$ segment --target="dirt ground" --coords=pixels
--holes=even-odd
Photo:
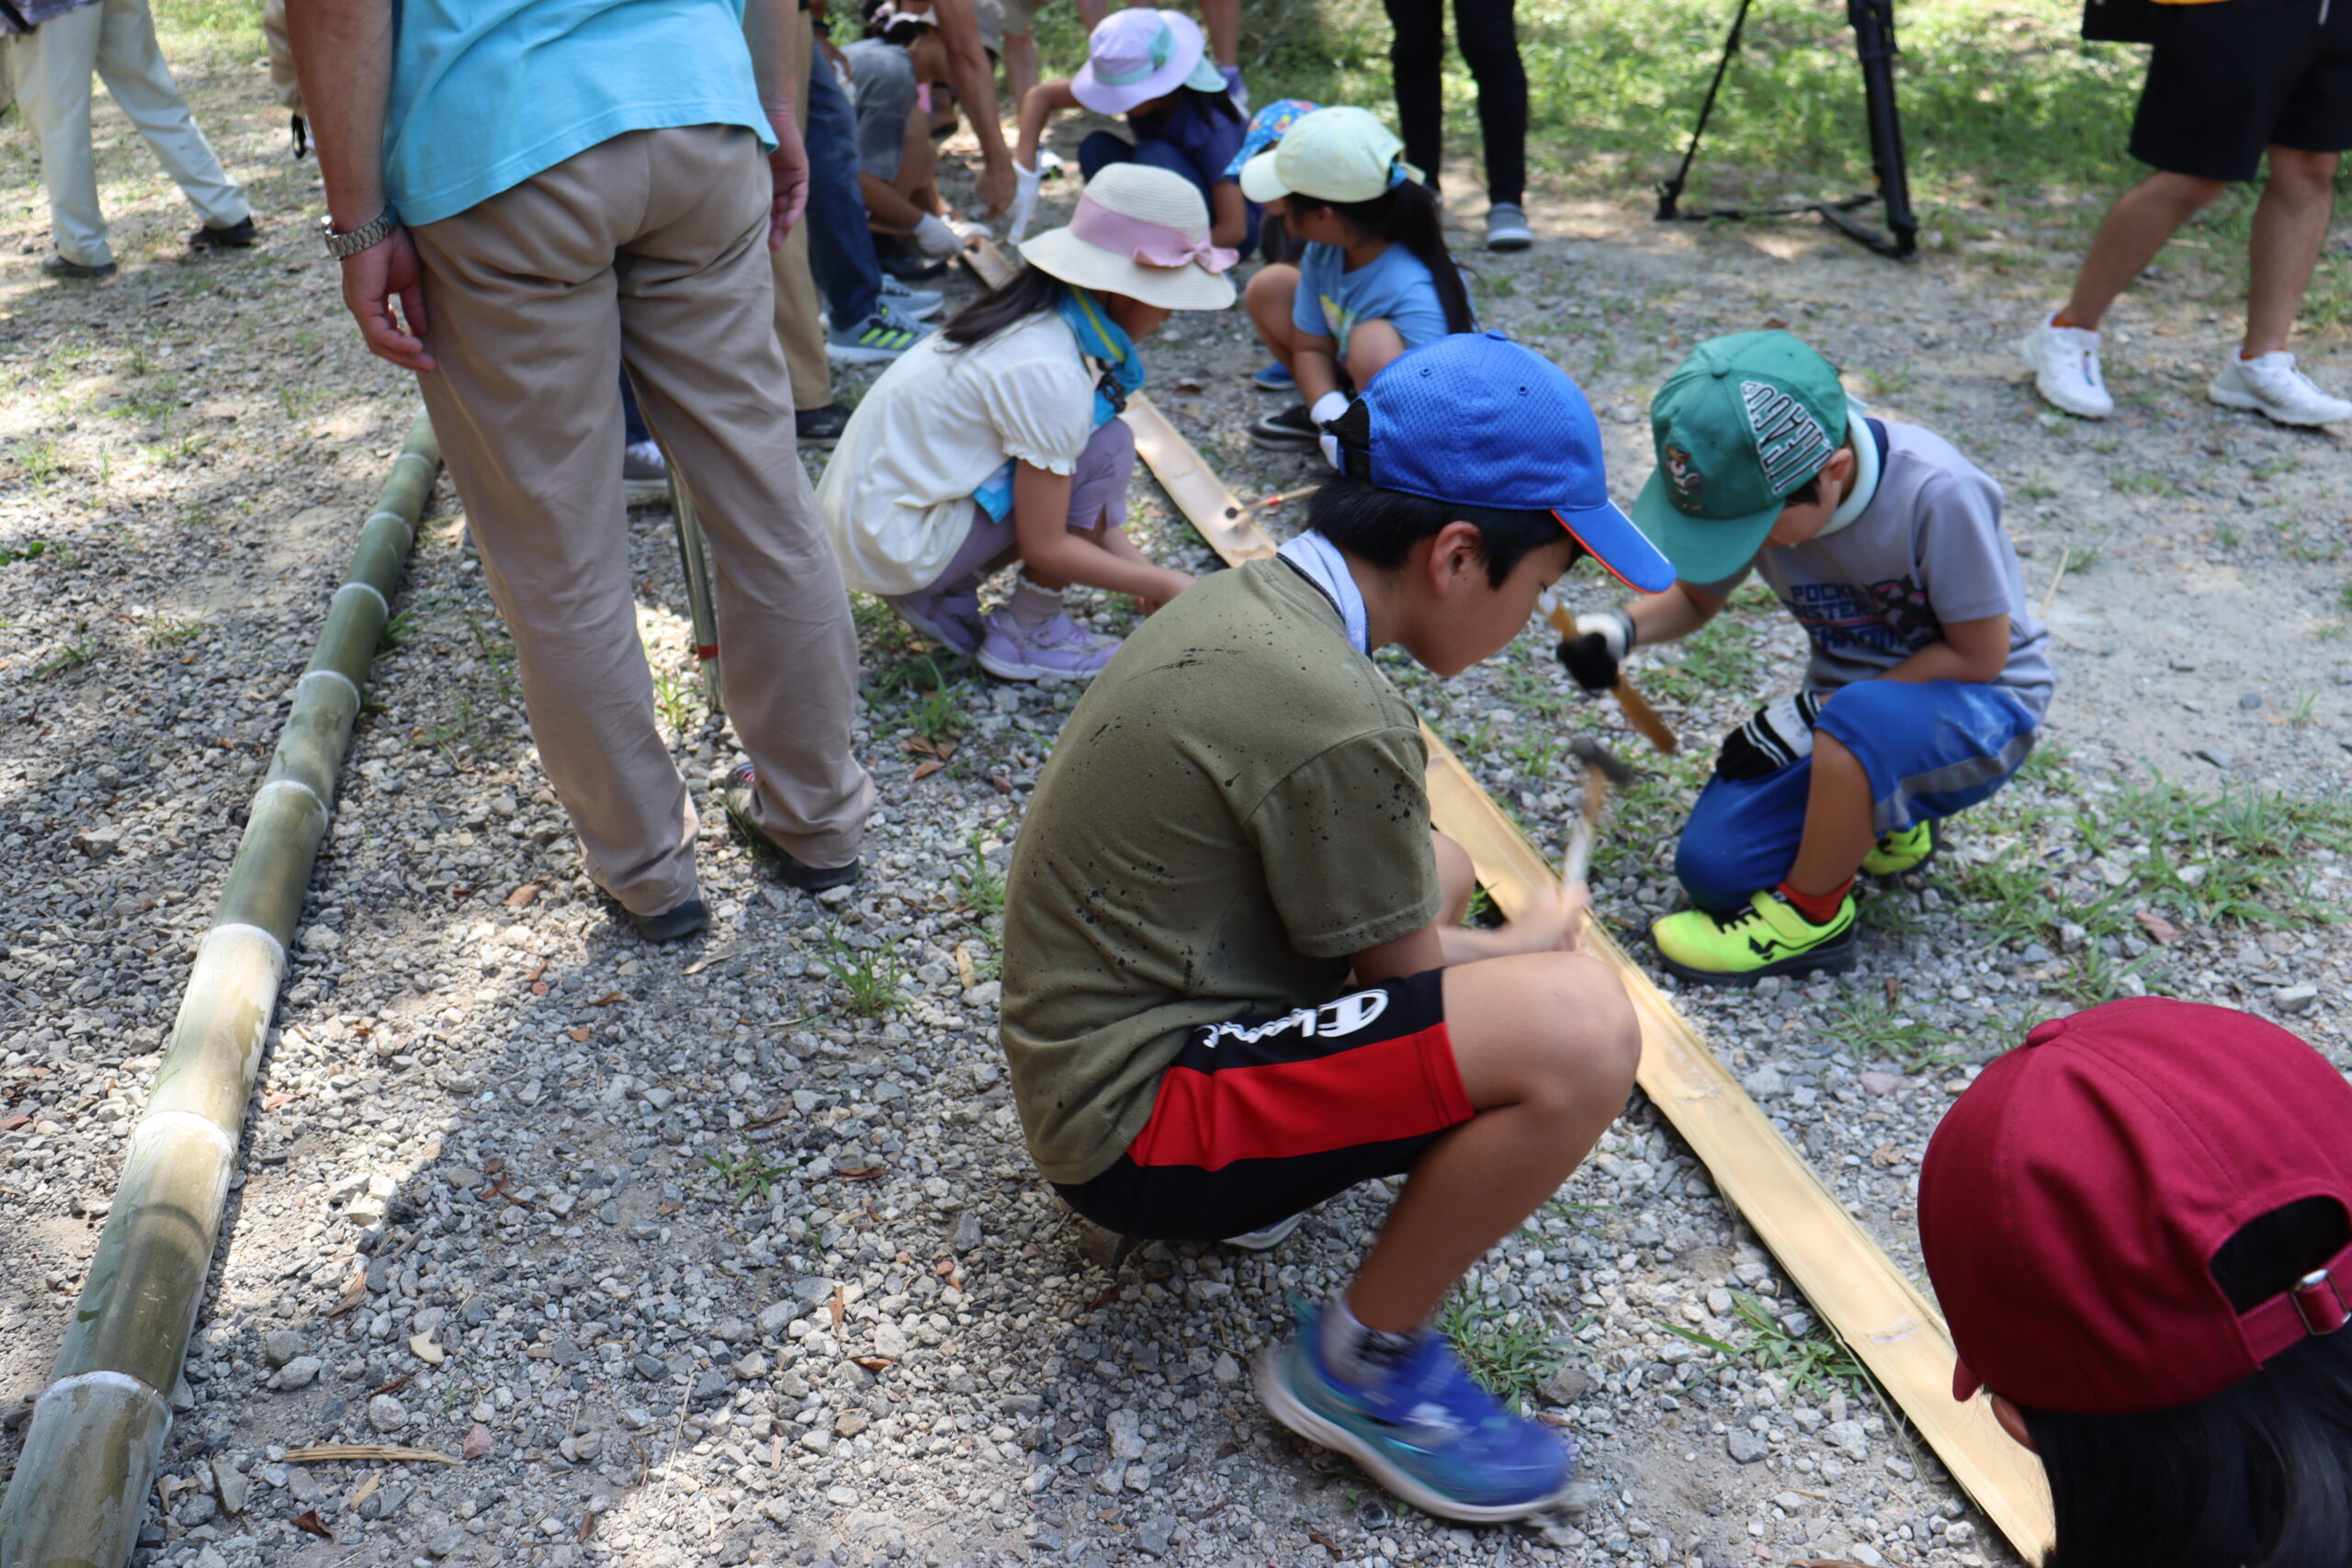
[[[1453,1530],[1400,1509],[1262,1416],[1239,1369],[1283,1324],[1285,1300],[1330,1289],[1378,1220],[1381,1193],[1350,1194],[1273,1255],[1149,1247],[1109,1270],[1028,1170],[995,1056],[989,886],[1071,695],[937,671],[875,606],[864,607],[870,705],[860,746],[885,791],[864,887],[823,904],[775,887],[725,835],[707,786],[734,750],[695,695],[667,524],[641,519],[636,560],[664,723],[697,797],[712,932],[680,949],[644,948],[596,902],[532,759],[505,645],[445,481],[378,666],[265,1076],[143,1560],[221,1568],[261,1562],[2009,1562],[2006,1546],[1860,1382],[1660,1117],[1638,1100],[1555,1205],[1495,1253],[1458,1303],[1462,1331],[1580,1443],[1600,1494],[1585,1512],[1515,1530]],[[1600,412],[1621,500],[1647,474],[1647,396],[1692,342],[1778,320],[1819,345],[1877,412],[1939,429],[2006,487],[2008,522],[2055,634],[2059,690],[2038,760],[2007,793],[1962,821],[1935,868],[1869,895],[1865,964],[1839,981],[1677,999],[1902,1268],[1917,1270],[1911,1182],[1937,1111],[2033,1019],[2110,995],[2163,990],[2275,1015],[2346,1065],[2346,774],[2352,774],[2352,521],[2342,435],[2282,430],[2202,400],[2237,318],[2229,258],[2173,253],[2117,312],[2107,361],[2120,415],[2086,425],[2041,408],[2009,347],[2072,267],[2043,229],[1950,225],[1919,265],[1890,265],[1812,225],[1656,226],[1643,194],[1555,190],[1532,202],[1542,242],[1521,258],[1475,255],[1476,197],[1457,217],[1482,312],[1577,376]],[[254,68],[182,77],[265,226],[255,253],[199,260],[179,249],[191,220],[113,109],[101,110],[101,169],[123,275],[95,288],[42,280],[47,220],[22,128],[0,133],[0,1463],[9,1462],[85,1269],[205,918],[333,581],[416,400],[411,379],[362,354],[311,231],[319,193]],[[1594,877],[1602,915],[1631,940],[1672,902],[1670,840],[1717,736],[1798,675],[1799,635],[1752,595],[1703,647],[1643,653],[1632,670],[1690,744],[1625,801]],[[1554,853],[1576,802],[1558,743],[1580,726],[1634,753],[1631,731],[1565,685],[1534,628],[1492,664],[1446,684],[1391,668],[1487,786]],[[1258,353],[1239,315],[1181,318],[1149,351],[1153,397],[1243,494],[1295,488],[1313,469],[1246,443]],[[469,1449],[464,1467],[304,1466],[287,1449],[354,1438]],[[1153,486],[1137,484],[1135,525],[1166,560],[1210,564]],[[2300,344],[2323,384],[2352,386],[2352,344]],[[859,983],[898,968],[897,1010],[859,1017]]]

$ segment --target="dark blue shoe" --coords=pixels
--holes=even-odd
[[[1292,371],[1278,361],[1260,368],[1250,378],[1253,386],[1261,390],[1280,392],[1295,389],[1296,383]]]
[[[1299,1309],[1295,1337],[1261,1354],[1253,1367],[1255,1386],[1272,1415],[1307,1440],[1347,1455],[1395,1495],[1432,1515],[1475,1523],[1502,1522],[1568,1504],[1578,1491],[1575,1446],[1540,1422],[1514,1415],[1469,1377],[1442,1336],[1426,1332],[1411,1356],[1380,1386],[1361,1390],[1332,1376],[1319,1358],[1319,1308]]]

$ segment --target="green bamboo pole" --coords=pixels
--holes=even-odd
[[[171,1420],[168,1403],[203,1294],[247,1105],[365,681],[440,461],[431,423],[420,413],[362,531],[350,570],[333,600],[199,951],[146,1109],[130,1134],[119,1188],[87,1278],[0,1511],[0,1568],[120,1568],[133,1546]]]

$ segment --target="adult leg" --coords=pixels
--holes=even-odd
[[[1285,368],[1293,367],[1297,332],[1292,315],[1300,276],[1297,267],[1284,264],[1268,264],[1251,277],[1244,291],[1244,307],[1266,347]]]
[[[1023,103],[1027,92],[1041,82],[1041,64],[1035,35],[1033,31],[1018,34],[1006,33],[1003,38],[1003,73],[1007,88],[1014,106]]]
[[[1523,197],[1529,107],[1528,85],[1515,33],[1514,0],[1453,0],[1458,45],[1476,84],[1489,197],[1492,204],[1520,204]]]
[[[1438,188],[1442,151],[1442,68],[1443,45],[1442,0],[1383,0],[1394,31],[1391,57],[1399,126],[1408,160],[1421,168],[1431,188]]]
[[[180,94],[162,53],[146,0],[102,0],[103,22],[96,69],[115,100],[150,144],[165,171],[181,188],[208,228],[235,227],[251,217],[251,209],[241,188],[227,175]]]
[[[785,350],[795,411],[810,411],[828,407],[833,402],[826,343],[811,263],[811,232],[817,215],[811,210],[791,231],[784,247],[767,254],[773,272],[774,329]],[[830,67],[814,47],[809,12],[797,15],[797,58],[808,62],[812,74],[830,74]],[[804,91],[796,100],[796,117],[806,145],[809,130],[810,95]]]
[[[2225,182],[2163,172],[2152,175],[2120,198],[2102,221],[2056,324],[2095,332],[2107,309],[2140,274],[2184,221],[2227,189]]]
[[[2297,313],[2328,233],[2339,153],[2302,152],[2273,144],[2268,150],[2269,176],[2254,218],[2251,235],[2248,319],[2241,353],[2247,359],[2287,347]]]
[[[611,257],[648,200],[639,133],[600,144],[455,217],[413,230],[433,304],[428,342],[440,367],[418,378],[495,600],[514,637],[520,679],[542,764],[579,837],[591,876],[635,913],[660,914],[695,894],[693,807],[654,721],[650,679],[638,636],[621,485],[620,332]],[[741,338],[776,358],[763,299],[759,327]]]
[[[1350,1310],[1366,1327],[1391,1333],[1413,1333],[1431,1317],[1446,1294],[1480,1257],[1557,1191],[1627,1101],[1640,1055],[1639,1030],[1621,983],[1600,960],[1588,955],[1554,953],[1494,959],[1447,968],[1443,979],[1446,1029],[1474,1118],[1443,1136],[1419,1157],[1345,1298]]]
[[[773,307],[763,237],[770,178],[754,139],[743,130],[708,126],[651,133],[639,152],[650,195],[645,223],[616,257],[622,348],[649,421],[692,480],[712,557],[728,709],[758,780],[748,814],[758,830],[808,867],[837,867],[855,858],[875,789],[850,750],[856,701],[857,648],[847,594],[793,445],[784,363],[769,324]]]
[[[87,266],[103,266],[112,261],[106,221],[99,204],[92,142],[92,82],[102,35],[103,6],[88,6],[51,17],[33,31],[10,39],[17,96],[40,146],[42,179],[49,197],[53,243],[64,259]]]
[[[804,221],[814,277],[824,294],[834,326],[845,331],[872,316],[880,301],[882,277],[861,192],[855,113],[830,67],[813,69],[804,101],[810,174],[808,218]]]

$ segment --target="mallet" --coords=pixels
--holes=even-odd
[[[1611,787],[1628,785],[1636,776],[1635,770],[1598,741],[1581,734],[1571,739],[1568,750],[1581,762],[1583,773],[1583,798],[1579,816],[1571,832],[1562,863],[1563,881],[1572,886],[1586,881],[1597,833]]]

